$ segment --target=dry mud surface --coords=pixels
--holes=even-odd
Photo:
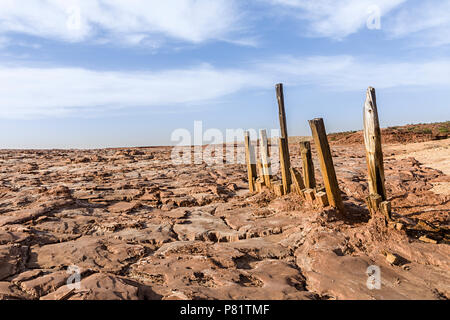
[[[248,194],[246,165],[175,165],[170,160],[170,148],[112,149],[81,151],[0,151],[0,299],[448,299],[450,292],[448,229],[450,211],[449,174],[449,140],[406,145],[388,145],[384,148],[387,191],[392,202],[394,219],[410,226],[425,224],[429,229],[427,236],[437,240],[438,244],[419,241],[426,231],[411,232],[378,227],[370,218],[364,200],[367,194],[365,153],[362,145],[332,145],[336,171],[347,209],[346,216],[340,216],[330,208],[320,208],[292,194],[278,199],[268,191],[258,194]],[[373,265],[380,266],[382,285],[380,290],[369,290],[367,286],[367,268]],[[69,266],[77,266],[81,272],[80,289],[71,290],[66,286]],[[291,162],[294,167],[301,167],[298,146],[291,145]],[[395,256],[395,263],[390,263],[386,258],[387,252]],[[315,159],[316,175],[320,181],[319,165]]]

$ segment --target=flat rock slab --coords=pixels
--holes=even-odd
[[[64,297],[68,300],[137,300],[141,299],[138,286],[130,284],[131,282],[121,277],[116,276],[112,274],[102,273],[99,273],[88,276],[87,278],[81,280],[80,284],[80,288],[73,289],[65,285],[54,292],[40,298],[42,300],[59,300]]]
[[[209,251],[208,256],[204,256],[200,254],[189,255],[169,254],[165,250],[166,256],[163,260],[155,256],[147,257],[132,266],[129,275],[140,282],[146,283],[156,290],[169,299],[175,298],[166,292],[178,292],[178,298],[185,299],[200,299],[208,297],[215,299],[248,299],[252,298],[259,299],[316,299],[315,295],[305,291],[305,281],[298,269],[288,263],[275,260],[268,260],[257,262],[253,268],[240,268],[235,263],[219,267],[217,262],[224,255],[229,254],[229,249],[216,247]],[[234,259],[242,257],[241,253],[234,251]]]
[[[282,259],[287,257],[291,255],[291,251],[287,248],[281,245],[276,242],[271,241],[265,238],[253,238],[239,241],[234,243],[223,244],[224,247],[232,248],[260,260],[265,259]]]
[[[27,265],[31,268],[39,268],[43,269],[52,268],[61,268],[73,265],[82,268],[103,271],[117,272],[130,263],[129,261],[144,254],[145,250],[143,246],[128,244],[118,240],[86,236],[73,241],[31,248],[30,253],[30,259]]]
[[[427,286],[425,278],[429,277],[429,272],[425,272],[418,278],[410,277],[407,273],[402,275],[403,271],[400,267],[392,266],[388,263],[383,254],[375,259],[359,254],[352,254],[344,235],[327,231],[319,232],[308,238],[306,242],[296,250],[295,254],[297,264],[307,279],[309,285],[315,288],[317,294],[340,300],[367,299],[388,300],[406,299],[410,298],[415,299],[423,298],[428,299],[436,299],[436,295],[431,288]],[[381,290],[372,290],[366,285],[369,278],[368,269],[371,265],[380,268],[381,274]]]
[[[180,240],[186,241],[201,240],[210,240],[216,242],[232,242],[237,241],[242,237],[242,233],[234,230],[227,226],[223,220],[208,213],[200,211],[195,211],[188,214],[186,218],[182,219],[179,223],[175,224],[173,228]]]
[[[141,206],[140,202],[134,201],[130,202],[120,202],[108,207],[108,211],[115,213],[128,213],[136,209]]]
[[[36,269],[32,270],[25,271],[15,276],[11,279],[11,282],[15,284],[19,284],[22,282],[24,282],[35,278],[43,274],[44,270]]]
[[[58,234],[62,234],[77,235],[86,233],[92,228],[95,223],[95,218],[88,216],[79,215],[72,218],[54,218],[42,221],[34,225],[34,229],[41,231],[45,231]]]
[[[138,197],[142,194],[142,191],[137,189],[128,189],[124,190],[118,190],[114,191],[114,193],[103,196],[102,199],[106,201],[130,201]]]
[[[14,275],[24,268],[24,265],[27,258],[27,254],[28,248],[20,245],[9,244],[11,245],[4,245],[0,246],[0,281],[9,277],[10,276]]]
[[[34,279],[23,282],[20,285],[21,289],[25,292],[31,296],[35,298],[39,298],[39,297],[47,294],[56,290],[61,286],[65,284],[67,280],[70,275],[65,271],[58,271],[38,277]]]
[[[23,242],[29,239],[29,234],[22,232],[9,232],[4,230],[0,230],[0,245],[19,243]]]
[[[9,282],[0,282],[0,300],[19,300],[28,299],[32,298],[30,297],[25,294],[19,289],[14,285]]]
[[[49,201],[32,208],[12,212],[7,215],[0,217],[0,227],[7,225],[14,224],[18,224],[26,222],[40,217],[57,208],[65,206],[73,203],[74,201],[71,199],[63,199],[61,200]]]
[[[148,243],[156,245],[161,245],[165,243],[175,241],[176,239],[176,234],[172,230],[171,224],[165,223],[167,224],[153,225],[148,225],[143,229],[133,229],[129,228],[121,230],[112,234],[112,237],[124,241],[128,243]]]

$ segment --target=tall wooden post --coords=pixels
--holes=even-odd
[[[288,135],[287,131],[286,118],[285,107],[284,98],[283,83],[282,85],[281,83],[276,85],[276,89],[277,99],[279,107],[279,119],[280,123],[281,137],[286,139],[287,141],[288,139]]]
[[[290,169],[288,162],[287,143],[285,138],[279,138],[279,146],[280,162],[280,166],[282,177],[282,182],[283,186],[284,194],[288,194],[290,191],[291,182]]]
[[[366,155],[368,170],[368,177],[369,191],[371,195],[377,194],[381,196],[382,201],[386,201],[387,199],[385,187],[385,180],[381,139],[381,132],[379,122],[376,99],[375,88],[369,87],[366,94],[366,99],[364,107],[364,138],[366,150]]]
[[[312,155],[310,142],[308,141],[304,141],[306,142],[300,142],[300,149],[301,157],[303,165],[303,171],[304,183],[306,188],[311,189],[315,188],[316,185],[314,169],[314,165],[312,159]]]
[[[285,139],[285,145],[283,149],[284,160],[284,164],[286,168],[286,181],[290,187],[292,180],[290,174],[290,168],[291,164],[290,163],[289,142],[287,128],[286,116],[284,98],[283,84],[276,84],[276,92],[279,109],[279,117],[281,134],[281,138]],[[280,148],[280,158],[282,152]]]
[[[266,130],[260,130],[260,153],[262,169],[263,173],[263,177],[265,185],[270,188],[271,184],[271,165],[269,159],[269,152],[267,134]]]
[[[317,119],[311,120],[309,122],[320,162],[321,171],[323,178],[327,195],[330,205],[338,209],[341,214],[345,213],[344,205],[342,201],[341,195],[335,171],[330,148],[329,145],[323,120],[321,117]]]
[[[246,131],[245,134],[245,143],[246,161],[248,173],[248,177],[249,187],[250,192],[255,192],[256,190],[255,181],[257,177],[257,170],[256,165],[255,152],[253,147],[251,144],[250,135],[248,131]]]

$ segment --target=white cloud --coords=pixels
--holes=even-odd
[[[307,0],[268,0],[274,4],[283,6],[289,8],[289,13],[294,14],[300,19],[309,22],[308,31],[310,36],[327,37],[341,39],[360,30],[361,28],[366,27],[367,22],[372,13],[371,10],[375,5],[380,10],[381,18],[392,10],[396,8],[407,0]]]
[[[413,2],[406,0],[286,0],[264,0],[283,9],[285,13],[292,15],[297,19],[305,24],[306,36],[331,38],[340,40],[367,27],[367,21],[377,13],[372,8],[379,8],[381,26],[379,30],[390,38],[398,39],[403,38],[410,40],[417,46],[440,46],[450,44],[450,0],[433,0]]]
[[[413,87],[431,88],[450,87],[450,59],[428,61],[382,63],[362,60],[349,56],[309,57],[295,57],[283,56],[270,59],[279,63],[263,62],[255,63],[241,69],[218,69],[206,64],[186,69],[151,72],[108,72],[71,68],[26,68],[0,67],[0,117],[41,117],[77,114],[88,115],[101,113],[114,109],[138,107],[156,108],[163,111],[166,106],[172,106],[182,110],[192,105],[208,102],[212,105],[226,96],[250,89],[271,90],[277,81],[281,81],[293,87],[306,85],[330,90],[347,91],[362,91],[370,85],[380,88]]]
[[[217,70],[205,64],[194,68],[181,70],[171,70],[159,72],[102,72],[71,68],[0,68],[0,117],[26,117],[60,115],[92,110],[103,111],[114,108],[143,107],[162,107],[170,105],[197,103],[218,98],[245,88],[250,84],[257,83],[261,85],[261,79],[257,79],[254,74],[236,70]]]
[[[194,43],[198,43],[213,39],[225,40],[231,37],[232,32],[240,29],[240,14],[236,9],[234,0],[127,0],[27,0],[25,4],[19,4],[17,0],[1,0],[0,11],[0,35],[11,32],[21,33],[46,38],[75,42],[99,38],[103,40],[120,41],[131,44],[157,34]]]
[[[450,59],[446,59],[430,61],[400,62],[392,62],[386,63],[357,59],[351,56],[331,56],[329,57],[310,57],[306,58],[284,57],[278,59],[282,63],[270,63],[264,65],[264,69],[277,71],[279,75],[290,82],[294,85],[306,85],[321,86],[329,89],[343,91],[362,90],[370,85],[379,88],[412,87],[428,87],[450,86]]]
[[[439,0],[435,1],[426,1],[420,2],[415,6],[404,6],[391,20],[388,27],[388,33],[397,38],[403,37],[414,36],[417,45],[438,46],[450,44],[450,0]]]

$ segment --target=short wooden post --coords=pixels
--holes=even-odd
[[[315,176],[314,169],[314,165],[312,159],[311,145],[309,141],[304,141],[306,142],[300,142],[300,150],[303,167],[303,171],[304,183],[306,188],[315,188],[316,186]]]
[[[266,130],[260,130],[260,153],[262,169],[263,173],[263,177],[265,185],[269,188],[271,187],[271,165],[269,159],[269,152],[267,134]]]
[[[385,187],[385,181],[382,149],[381,140],[381,132],[379,122],[376,99],[375,88],[369,87],[366,94],[366,99],[364,107],[364,138],[366,150],[366,155],[368,170],[368,181],[370,194],[380,194],[382,201],[386,201],[387,199]]]
[[[254,192],[256,191],[256,187],[254,183],[255,180],[257,176],[255,154],[253,146],[251,144],[250,136],[249,131],[245,132],[245,144],[246,160],[248,175],[249,188],[250,192]]]
[[[284,195],[283,191],[283,187],[280,182],[274,182],[273,185],[273,190],[276,196],[279,197],[283,196]]]
[[[295,188],[296,192],[300,195],[303,195],[302,189],[303,191],[305,188],[305,186],[303,182],[303,179],[300,173],[297,169],[291,167],[290,170],[292,180],[293,184],[292,184]]]
[[[341,214],[345,213],[344,205],[342,201],[341,194],[338,184],[330,148],[329,145],[323,120],[321,117],[317,119],[311,120],[309,122],[320,162],[321,171],[325,186],[326,191],[330,205],[338,209]]]
[[[287,148],[287,143],[285,138],[279,138],[279,146],[280,162],[280,166],[282,177],[282,182],[283,186],[284,194],[288,194],[290,192],[291,180],[289,168]]]
[[[261,177],[257,178],[255,182],[255,186],[256,192],[262,192],[263,187],[264,183],[263,179],[264,178]]]
[[[258,158],[257,160],[257,172],[258,178],[261,178],[263,183],[264,183],[263,176],[263,170],[261,162]]]
[[[284,138],[286,141],[286,146],[285,150],[286,158],[286,162],[288,173],[289,179],[288,177],[288,182],[292,181],[291,180],[289,175],[290,175],[289,169],[290,167],[290,162],[289,143],[287,127],[286,116],[285,107],[284,96],[283,83],[282,85],[281,83],[276,85],[276,92],[279,109],[279,118],[281,134],[281,138]]]
[[[380,203],[380,210],[383,214],[385,217],[386,221],[392,221],[392,214],[391,216],[392,210],[392,206],[390,201],[384,201]]]
[[[325,207],[329,205],[328,200],[327,194],[324,192],[316,192],[315,195],[315,197],[320,207]]]
[[[315,194],[313,189],[305,189],[303,190],[306,201],[312,204],[314,203],[315,199]]]

